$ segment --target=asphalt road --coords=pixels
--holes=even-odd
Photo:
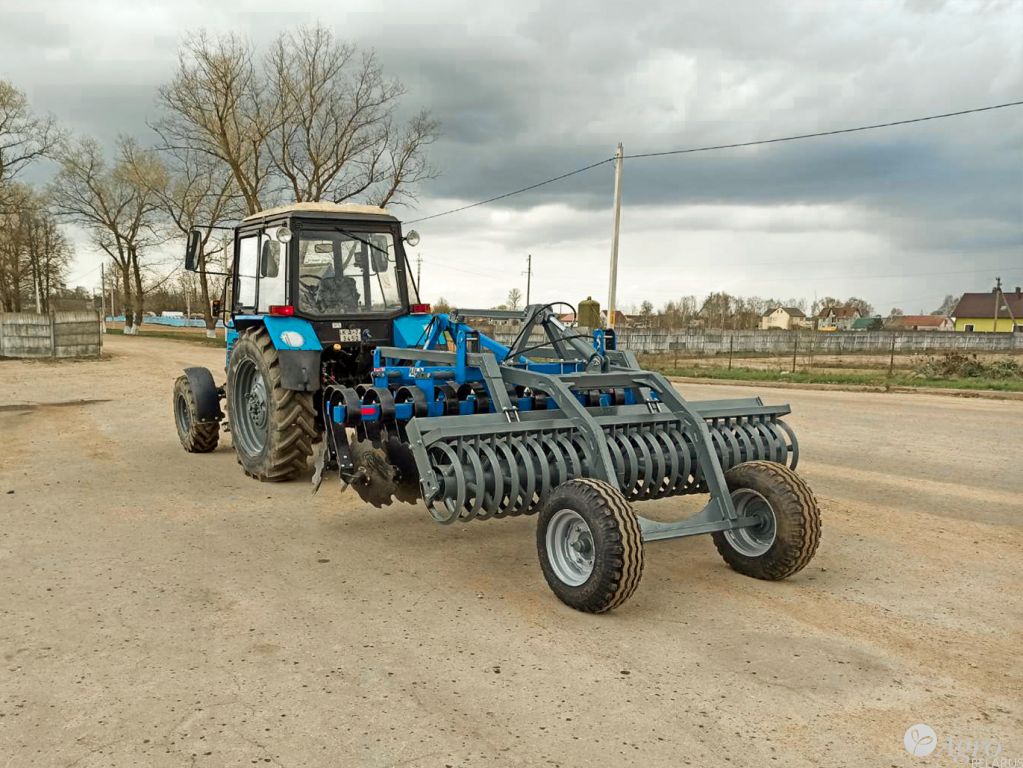
[[[222,365],[222,352],[183,342],[110,336],[103,362],[0,362],[0,766],[421,766],[559,765],[908,766],[926,764],[903,747],[906,728],[921,722],[934,728],[939,748],[925,763],[954,766],[949,748],[1023,760],[1021,549],[1023,545],[1023,473],[1020,469],[1023,402],[931,396],[686,386],[690,399],[761,394],[767,402],[790,402],[804,457],[800,469],[822,502],[824,531],[819,554],[805,571],[784,583],[757,582],[728,570],[706,537],[648,545],[643,583],[628,604],[609,616],[582,615],[561,605],[548,590],[537,565],[532,518],[441,527],[418,505],[375,510],[330,484],[313,497],[306,482],[271,485],[248,480],[237,465],[228,438],[213,455],[187,456],[176,441],[169,404],[172,381],[185,364]],[[649,504],[643,512],[664,519],[695,509],[698,498]]]

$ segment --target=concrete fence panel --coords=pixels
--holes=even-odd
[[[919,331],[840,332],[739,330],[735,331],[706,330],[673,332],[644,329],[621,329],[617,334],[620,348],[642,353],[676,353],[680,356],[692,356],[726,354],[731,350],[738,354],[763,354],[776,355],[791,354],[795,347],[801,355],[812,351],[816,354],[886,353],[890,351],[894,340],[896,353],[915,353],[926,354],[959,351],[969,353],[1000,353],[1023,352],[1023,333],[982,333]],[[500,343],[509,344],[515,339],[515,333],[501,329],[494,335]],[[535,333],[529,344],[542,342],[543,336]]]
[[[98,313],[91,311],[67,311],[45,315],[30,313],[0,313],[0,357],[21,358],[99,357],[102,346],[101,326]]]

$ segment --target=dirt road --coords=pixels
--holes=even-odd
[[[546,588],[536,560],[532,518],[439,527],[420,506],[375,510],[331,485],[312,497],[306,483],[263,485],[243,477],[227,440],[212,456],[187,456],[177,443],[170,412],[171,381],[185,364],[222,365],[222,352],[177,341],[110,336],[104,362],[0,362],[0,766],[383,766],[597,765],[871,766],[954,765],[946,750],[976,738],[1023,764],[1021,551],[1023,547],[1022,403],[927,396],[756,389],[768,402],[791,401],[804,458],[800,469],[820,497],[824,518],[823,544],[810,568],[785,583],[758,582],[728,570],[705,537],[649,545],[643,584],[627,606],[608,616],[581,615],[561,605]],[[912,758],[903,747],[903,733],[916,722],[934,727],[940,747],[929,759]],[[683,392],[692,399],[752,394],[750,389],[692,385]],[[691,499],[647,506],[650,516],[675,516],[699,503]]]

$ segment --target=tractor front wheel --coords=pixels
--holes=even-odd
[[[806,483],[792,470],[780,464],[767,461],[754,461],[738,464],[724,475],[736,510],[741,517],[755,517],[760,521],[754,526],[712,533],[715,546],[727,564],[739,573],[759,579],[782,580],[802,570],[812,559],[819,544],[821,533],[820,513],[815,497]]]
[[[246,474],[263,481],[283,481],[292,479],[306,469],[316,431],[312,394],[282,388],[279,356],[264,328],[254,328],[243,332],[232,349],[228,371],[227,405],[230,428],[237,457]]]
[[[220,428],[219,422],[215,421],[200,422],[196,398],[187,376],[180,376],[175,382],[173,396],[173,404],[176,428],[181,444],[188,453],[205,453],[214,451],[218,444]]]
[[[643,544],[641,531],[635,512],[618,489],[603,481],[587,478],[569,480],[555,488],[538,518],[537,545],[541,568],[550,587],[557,597],[572,608],[590,613],[603,613],[620,605],[630,597],[638,586],[643,568]]]

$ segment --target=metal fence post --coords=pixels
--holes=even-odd
[[[794,342],[793,346],[792,365],[791,372],[794,373],[796,372],[797,359],[798,345],[799,331],[798,330],[793,333]]]

